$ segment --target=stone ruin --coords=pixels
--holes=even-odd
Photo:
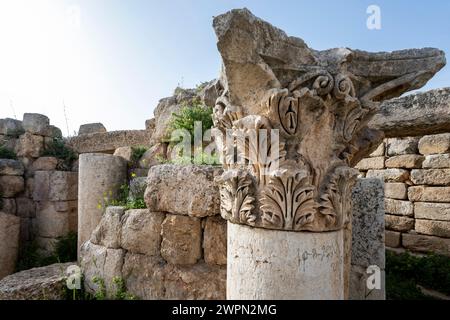
[[[0,160],[0,177],[3,202],[0,227],[0,279],[0,299],[38,299],[43,297],[36,288],[46,284],[51,297],[57,299],[64,276],[53,266],[44,268],[41,279],[33,270],[12,274],[23,241],[39,240],[41,249],[48,251],[57,239],[75,229],[78,233],[78,264],[84,273],[86,290],[92,293],[101,290],[94,277],[103,279],[107,297],[114,298],[114,278],[121,278],[129,292],[144,299],[384,299],[385,247],[422,252],[432,251],[450,256],[450,162],[450,89],[441,89],[395,98],[408,91],[420,88],[446,64],[443,51],[429,48],[405,50],[388,53],[372,53],[344,48],[317,51],[243,9],[230,11],[215,18],[213,23],[223,64],[221,75],[198,90],[178,89],[173,96],[160,100],[153,119],[147,120],[146,129],[109,132],[99,123],[80,126],[79,135],[65,141],[81,157],[69,171],[57,171],[58,159],[39,157],[46,142],[62,134],[41,115],[26,115],[23,122],[8,119],[0,120],[0,132],[16,152],[19,160]],[[170,116],[195,97],[214,109],[213,119],[222,166],[179,165],[163,164],[174,155],[165,137]],[[99,200],[107,193],[114,197],[128,177],[132,147],[147,146],[148,150],[133,169],[134,178],[130,183],[145,200],[147,209],[128,209],[121,207],[98,208]],[[260,131],[279,133],[280,141],[270,144],[264,160],[247,158],[250,149],[257,148],[250,139],[230,146],[219,138],[232,129],[236,137]],[[367,268],[374,265],[382,269],[383,283],[380,291],[366,288]],[[242,161],[228,161],[234,151]],[[11,140],[8,130],[21,133]]]

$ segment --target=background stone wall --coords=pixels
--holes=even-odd
[[[450,133],[417,137],[393,138],[386,139],[369,157],[362,160],[355,167],[360,170],[362,176],[369,178],[379,178],[385,181],[385,219],[386,229],[385,233],[386,245],[391,248],[403,248],[417,252],[434,252],[450,256]]]

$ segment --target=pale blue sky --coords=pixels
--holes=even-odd
[[[103,122],[108,130],[144,128],[144,121],[151,117],[159,99],[171,94],[176,86],[193,87],[199,83],[216,77],[220,67],[220,57],[216,48],[216,39],[212,27],[212,17],[233,8],[247,7],[255,14],[292,35],[303,38],[310,47],[317,49],[344,47],[374,51],[388,51],[408,48],[437,47],[450,54],[450,1],[362,0],[330,1],[198,0],[194,1],[172,0],[162,1],[135,0],[0,0],[0,118],[17,116],[20,120],[24,111],[46,113],[53,123],[63,129],[64,134],[72,133],[84,122]],[[370,30],[366,28],[367,8],[372,3],[381,8],[381,30]],[[450,69],[446,66],[424,89],[450,86]],[[67,127],[64,114],[63,100],[66,106]]]

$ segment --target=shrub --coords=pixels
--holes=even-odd
[[[77,154],[65,144],[64,140],[60,138],[54,138],[51,142],[47,144],[45,148],[41,154],[41,156],[50,156],[55,157],[62,160],[57,167],[58,170],[66,171],[70,171],[72,167],[73,162],[77,159]]]
[[[0,145],[0,159],[17,159],[17,157],[14,151],[8,148],[3,145]]]
[[[142,156],[144,155],[147,150],[147,148],[142,146],[138,146],[136,147],[132,147],[132,153],[130,161],[131,162],[130,167],[130,168],[134,168],[138,167],[138,163]]]

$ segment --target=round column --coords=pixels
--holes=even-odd
[[[344,257],[343,230],[324,232],[293,232],[256,228],[228,222],[227,273],[227,299],[244,299],[253,300],[276,299],[306,299],[317,300],[344,299]]]
[[[121,185],[126,184],[127,172],[127,162],[124,158],[108,154],[90,153],[85,154],[81,154],[79,158],[79,173],[78,196],[78,249],[85,241],[89,240],[91,234],[100,221],[106,204],[104,198],[106,196],[111,199],[117,196]]]

